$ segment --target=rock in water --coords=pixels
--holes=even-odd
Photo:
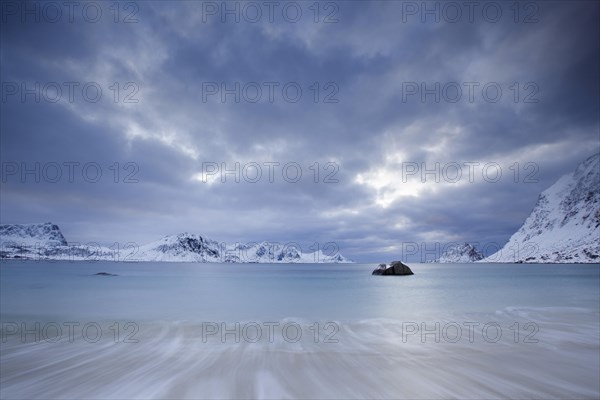
[[[415,275],[408,266],[400,261],[392,261],[389,267],[385,264],[380,264],[372,273],[372,275]]]
[[[414,274],[410,268],[405,264],[400,261],[393,261],[391,264],[391,269],[392,267],[394,271],[393,275],[412,275]]]

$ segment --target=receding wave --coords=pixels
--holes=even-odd
[[[349,321],[309,321],[297,318],[288,318],[276,321],[159,321],[128,325],[128,321],[104,321],[89,329],[84,338],[80,327],[59,332],[55,325],[42,324],[38,329],[55,336],[38,337],[30,320],[26,324],[24,337],[19,323],[4,320],[2,335],[1,398],[361,398],[598,398],[599,349],[598,312],[582,308],[542,308],[508,307],[490,315],[467,314],[435,320],[401,321],[381,318]]]

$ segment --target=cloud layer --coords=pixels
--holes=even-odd
[[[522,3],[516,10],[505,2],[480,2],[470,11],[463,3],[419,2],[351,2],[318,3],[208,2],[123,2],[116,9],[108,3],[83,3],[70,14],[62,2],[55,3],[60,15],[43,3],[10,2],[2,8],[2,88],[0,153],[3,169],[0,211],[2,223],[51,221],[60,225],[69,241],[144,242],[187,230],[226,242],[268,240],[303,244],[336,242],[343,254],[359,261],[399,259],[405,242],[425,243],[463,241],[504,244],[532,209],[539,193],[599,148],[599,5],[591,2]],[[56,165],[62,166],[57,180]]]

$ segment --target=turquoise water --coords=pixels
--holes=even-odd
[[[509,307],[576,307],[599,311],[600,267],[596,265],[448,264],[411,264],[415,276],[393,277],[370,276],[374,265],[360,264],[231,264],[76,262],[15,261],[3,261],[0,267],[0,313],[58,318],[130,318],[148,320],[230,320],[298,318],[309,319],[359,320],[377,318],[402,319],[420,317],[432,318],[473,313],[494,313]],[[93,276],[97,272],[115,273],[117,277]]]
[[[599,399],[600,393],[600,265],[449,264],[411,264],[414,276],[371,276],[374,265],[358,264],[235,264],[42,262],[13,260],[0,262],[0,398],[34,399],[213,398],[328,398],[443,399],[566,398]],[[100,271],[119,276],[95,276]]]

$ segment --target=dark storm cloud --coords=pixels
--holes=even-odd
[[[299,3],[304,14],[298,23],[286,22],[277,12],[273,23],[264,14],[259,23],[220,21],[219,15],[207,15],[202,2],[138,2],[137,24],[114,23],[111,9],[103,3],[103,19],[91,24],[77,14],[74,22],[22,21],[4,10],[1,36],[3,97],[8,84],[61,82],[95,82],[103,89],[100,102],[87,102],[78,90],[72,103],[64,96],[56,103],[14,95],[2,100],[0,155],[3,163],[95,162],[103,167],[103,179],[96,183],[79,180],[38,183],[11,178],[2,183],[1,223],[52,221],[61,225],[69,241],[143,242],[181,231],[197,232],[222,241],[270,240],[303,244],[337,242],[342,253],[360,261],[399,258],[404,243],[505,242],[528,214],[541,191],[598,149],[598,74],[599,66],[598,4],[586,2],[538,2],[537,22],[522,23],[529,10],[523,9],[517,24],[508,3],[496,3],[504,12],[498,23],[487,22],[478,11],[471,23],[465,9],[459,23],[420,21],[420,15],[406,14],[411,2],[335,2],[338,8],[322,9],[316,24],[308,3]],[[422,181],[418,174],[403,182],[402,169],[408,162],[433,167],[435,163],[498,162],[504,175],[498,182],[486,182],[479,167],[473,183],[464,176],[458,183]],[[242,166],[254,162],[263,166],[260,182],[225,182],[204,183],[200,180],[204,163],[226,163],[230,169],[237,161]],[[212,82],[230,87],[256,82],[264,90],[260,102],[234,101],[231,94],[223,104],[218,93],[203,99],[203,90]],[[456,82],[465,89],[458,103],[403,93],[411,82],[428,84]],[[494,103],[483,100],[480,87],[493,81],[503,89],[502,99]],[[280,167],[294,161],[302,167],[303,178],[294,184],[286,181]],[[304,93],[297,103],[286,102],[280,89],[290,81],[299,84]],[[137,183],[123,183],[128,161],[138,166]],[[337,183],[324,183],[326,162],[335,162]],[[134,83],[136,103],[123,103],[127,82]],[[527,162],[537,165],[533,182],[523,183]],[[473,103],[469,101],[464,82],[479,82]],[[263,162],[279,162],[272,184]],[[279,82],[270,103],[265,82]],[[332,11],[339,22],[326,24],[321,20]],[[510,167],[517,161],[521,174],[516,182]],[[113,183],[113,163],[120,167],[119,183]],[[315,81],[320,85],[320,102],[313,102]],[[317,161],[321,169],[317,184],[311,167]],[[323,103],[324,96],[332,93],[338,103]],[[519,101],[514,101],[513,83],[518,81]],[[119,102],[113,100],[115,81],[119,84]],[[538,103],[522,102],[531,92]],[[121,3],[121,20],[126,14],[125,3]]]

